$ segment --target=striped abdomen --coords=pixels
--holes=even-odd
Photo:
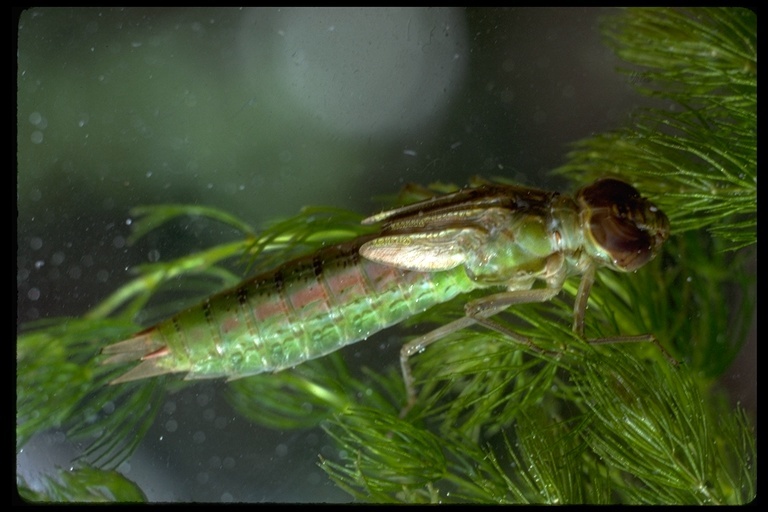
[[[323,249],[313,254],[288,262],[275,270],[250,279],[162,322],[130,339],[105,348],[103,353],[112,354],[107,363],[143,359],[142,363],[115,381],[120,382],[174,372],[188,372],[187,378],[238,377],[287,368],[334,351],[347,344],[354,342],[476,287],[461,267],[448,271],[428,273],[409,271],[367,261],[359,255],[359,247],[371,237],[364,237],[353,241]]]

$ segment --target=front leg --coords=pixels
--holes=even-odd
[[[584,323],[586,308],[592,285],[595,278],[595,265],[590,265],[584,270],[574,304],[574,317],[573,330],[580,338],[584,339]],[[584,340],[591,344],[635,343],[642,342],[648,342],[653,343],[670,362],[674,366],[678,366],[679,362],[670,355],[658,341],[653,334],[646,334],[644,335],[620,336],[597,338],[587,338]]]

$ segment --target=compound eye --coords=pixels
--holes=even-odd
[[[669,237],[669,222],[665,214],[646,199],[632,186],[619,180],[611,179],[601,179],[581,190],[579,194],[579,200],[585,214],[593,241],[608,254],[616,268],[627,271],[633,271],[644,265],[656,255],[664,241]]]
[[[649,233],[639,228],[633,221],[617,216],[612,212],[608,211],[593,214],[590,220],[590,228],[594,239],[611,257],[616,266],[627,271],[633,271],[647,263],[654,255],[654,248],[652,242],[652,238]]]
[[[640,193],[632,186],[622,181],[614,179],[600,179],[591,185],[584,188],[580,193],[582,198],[591,208],[608,207],[631,207],[642,201]]]

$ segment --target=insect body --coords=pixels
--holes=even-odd
[[[141,360],[139,364],[112,383],[128,381],[168,373],[184,372],[187,379],[223,377],[234,378],[288,368],[337,350],[458,295],[483,287],[497,292],[468,304],[466,317],[438,329],[404,346],[400,358],[411,404],[415,399],[407,358],[446,334],[476,322],[488,324],[487,318],[514,304],[545,301],[557,295],[569,275],[583,275],[574,307],[574,330],[582,335],[584,311],[596,268],[605,267],[620,271],[633,271],[654,257],[670,233],[667,216],[629,185],[614,179],[602,179],[580,190],[574,197],[523,187],[490,183],[374,215],[362,222],[381,225],[380,232],[320,250],[245,281],[126,340],[104,348],[108,363]],[[543,281],[543,287],[533,288],[535,281]]]
[[[476,284],[459,269],[444,272],[422,273],[371,262],[360,256],[360,248],[371,237],[362,237],[350,242],[330,247],[284,264],[271,272],[254,277],[235,288],[218,294],[140,333],[130,339],[105,348],[104,353],[116,355],[110,360],[143,359],[142,363],[114,382],[120,382],[172,372],[186,372],[188,379],[223,377],[235,378],[265,372],[277,371],[329,353],[403,320],[434,305],[476,288]]]

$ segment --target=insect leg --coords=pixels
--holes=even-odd
[[[584,272],[579,286],[574,305],[574,316],[573,331],[578,334],[581,338],[584,338],[584,320],[588,299],[595,276],[595,265],[590,265]],[[627,343],[648,342],[653,343],[670,362],[674,366],[678,366],[679,362],[672,357],[652,334],[647,334],[643,335],[621,336],[585,339],[589,344]]]
[[[676,367],[679,366],[679,362],[668,353],[653,334],[645,334],[643,335],[637,335],[621,336],[598,338],[586,339],[587,342],[591,344],[602,344],[625,343],[649,342],[654,344],[671,364]]]
[[[426,347],[452,333],[458,331],[476,323],[506,335],[519,342],[524,343],[536,350],[540,350],[526,338],[488,319],[511,306],[511,305],[547,301],[559,293],[560,288],[545,288],[532,290],[522,290],[498,293],[469,302],[465,307],[466,316],[449,323],[413,340],[402,347],[400,355],[401,368],[407,395],[407,403],[399,416],[404,417],[416,402],[416,393],[409,358],[415,354],[422,352]]]
[[[406,390],[407,396],[407,405],[401,410],[400,417],[403,418],[416,402],[417,398],[411,368],[409,362],[409,358],[413,355],[423,351],[427,346],[444,337],[452,333],[465,328],[475,323],[476,319],[466,316],[444,325],[412,341],[407,343],[401,348],[400,357],[401,369]]]
[[[543,302],[550,300],[560,292],[560,288],[542,288],[540,289],[511,291],[498,293],[484,297],[468,302],[465,307],[465,312],[467,316],[475,318],[488,318],[497,314],[511,306],[521,304]]]
[[[590,264],[583,272],[576,297],[574,303],[574,320],[572,329],[578,336],[583,338],[584,330],[584,319],[589,296],[595,277],[595,265]]]
[[[560,288],[544,288],[540,289],[504,292],[477,299],[466,304],[465,309],[466,315],[474,319],[476,323],[526,345],[533,350],[540,352],[543,351],[527,338],[491,320],[492,317],[514,305],[529,303],[545,302],[550,300],[559,293]]]

